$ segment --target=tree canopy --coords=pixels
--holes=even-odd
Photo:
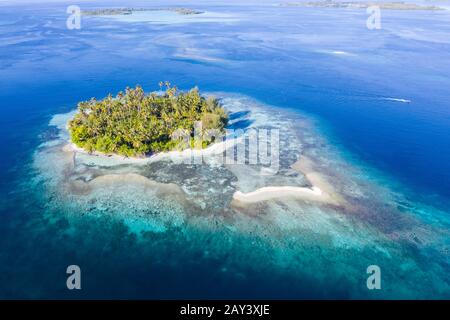
[[[185,92],[179,91],[168,83],[160,83],[161,88],[166,88],[162,93],[154,92],[146,94],[140,85],[133,88],[126,88],[125,92],[120,92],[114,97],[110,95],[102,100],[93,99],[78,103],[78,111],[69,123],[69,132],[73,143],[89,152],[97,151],[108,154],[118,154],[126,156],[142,156],[156,152],[172,150],[177,147],[177,140],[172,138],[174,133],[181,129],[191,137],[191,145],[193,144],[195,124],[201,121],[203,130],[214,129],[223,132],[228,120],[228,115],[217,99],[210,97],[206,98],[200,94],[197,87]],[[202,142],[201,146],[204,147],[213,141],[213,138]]]

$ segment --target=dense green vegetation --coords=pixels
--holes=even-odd
[[[167,82],[160,84],[161,88],[165,87],[163,94],[154,92],[146,95],[141,86],[134,88],[128,88],[123,92],[119,92],[116,97],[109,96],[99,101],[93,98],[92,100],[78,103],[78,111],[69,123],[69,130],[72,142],[90,152],[95,151],[109,154],[113,153],[128,156],[143,156],[150,153],[171,150],[181,147],[177,139],[171,139],[174,133],[181,129],[191,137],[189,143],[194,145],[194,125],[200,120],[202,124],[202,133],[208,129],[216,129],[223,132],[228,120],[228,116],[216,98],[206,98],[201,95],[196,87],[186,92],[181,92]],[[201,146],[204,147],[214,140],[202,139]]]

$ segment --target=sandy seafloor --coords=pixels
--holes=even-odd
[[[209,2],[200,1],[188,6],[209,13],[205,16],[185,17],[166,12],[157,22],[134,17],[83,18],[81,30],[66,30],[66,4],[49,4],[41,6],[3,5],[0,11],[0,129],[2,156],[0,163],[0,298],[140,298],[223,298],[324,298],[389,298],[450,298],[449,129],[450,13],[382,11],[383,28],[375,33],[367,29],[365,11],[282,8],[269,3],[212,6]],[[145,90],[155,90],[160,80],[169,80],[183,90],[198,85],[201,91],[217,95],[231,113],[231,128],[271,127],[281,129],[280,170],[276,176],[262,175],[259,166],[221,165],[217,154],[210,153],[203,165],[185,165],[165,156],[142,161],[101,157],[70,151],[65,126],[78,101],[118,92],[126,86],[143,85]],[[294,168],[299,158],[306,159],[311,170],[329,184],[339,201],[331,203],[288,197],[247,204],[233,202],[235,192],[249,193],[267,186],[311,187],[308,178]],[[73,263],[82,269],[82,291],[69,291],[66,287],[66,267]],[[366,284],[368,265],[379,265],[382,273],[382,290],[368,290]],[[137,7],[147,4],[136,0]]]
[[[444,213],[434,212],[433,221],[427,220],[412,203],[393,190],[373,181],[357,166],[350,166],[314,127],[314,122],[306,116],[263,104],[243,95],[216,93],[230,114],[230,128],[275,128],[280,130],[280,168],[275,175],[264,174],[260,165],[225,164],[218,158],[222,153],[206,153],[202,164],[184,164],[177,157],[163,156],[138,160],[85,154],[70,147],[65,127],[73,112],[55,116],[48,125],[58,128],[58,133],[40,147],[34,157],[34,166],[38,173],[32,183],[43,187],[47,196],[45,203],[46,217],[64,230],[61,241],[71,241],[71,235],[93,220],[104,225],[98,230],[89,230],[89,238],[82,241],[98,241],[104,245],[93,263],[102,265],[104,257],[119,243],[143,273],[147,267],[175,269],[169,281],[191,282],[194,292],[210,285],[207,291],[231,297],[272,297],[258,288],[273,285],[278,297],[405,298],[427,298],[431,289],[435,297],[446,297],[449,292],[446,255],[449,235]],[[286,197],[248,204],[233,203],[233,195],[235,191],[250,192],[265,186],[311,186],[302,173],[290,168],[300,156],[308,158],[315,170],[331,183],[342,201],[336,204]],[[383,290],[377,293],[366,288],[366,268],[374,263],[382,268]],[[185,279],[183,273],[183,269],[199,268],[198,272]],[[132,290],[142,285],[139,281],[124,284]],[[104,237],[118,237],[117,228],[121,231],[120,239],[105,241]],[[173,289],[180,292],[180,297],[186,297],[189,289]],[[157,291],[149,290],[148,296],[157,297]],[[204,277],[199,284],[191,277]]]

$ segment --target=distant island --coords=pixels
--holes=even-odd
[[[88,16],[92,16],[115,15],[130,15],[134,12],[160,11],[171,11],[183,15],[193,15],[200,14],[204,13],[204,12],[187,8],[175,7],[169,7],[167,8],[107,8],[88,10],[83,10],[81,14]]]
[[[116,154],[131,157],[142,157],[152,153],[172,150],[180,147],[179,142],[171,136],[179,129],[183,130],[190,138],[186,148],[194,145],[194,128],[200,120],[202,125],[202,130],[214,129],[222,133],[228,121],[228,115],[217,99],[211,97],[207,98],[201,96],[197,87],[185,92],[178,91],[176,87],[166,82],[159,85],[166,88],[163,92],[153,92],[146,95],[142,87],[128,88],[123,92],[119,92],[114,98],[110,95],[104,99],[99,101],[94,98],[89,101],[79,102],[77,112],[69,123],[68,127],[72,142],[77,146],[89,152],[97,151],[106,154]],[[202,149],[214,141],[214,137],[210,139],[202,139],[201,144]]]
[[[329,0],[323,1],[296,2],[281,3],[280,6],[289,7],[303,7],[326,8],[348,8],[365,9],[372,6],[377,6],[381,9],[400,10],[442,10],[444,9],[436,6],[424,6],[412,3],[398,2],[386,2],[364,1],[344,2],[340,2]]]

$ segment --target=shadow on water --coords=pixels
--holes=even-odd
[[[229,114],[229,120],[231,121],[248,116],[250,113],[250,111],[246,110],[248,111],[243,111],[233,112]]]
[[[245,120],[240,120],[233,123],[227,126],[227,129],[233,130],[242,129],[246,129],[251,126],[251,125],[253,122],[252,120],[244,119]]]

